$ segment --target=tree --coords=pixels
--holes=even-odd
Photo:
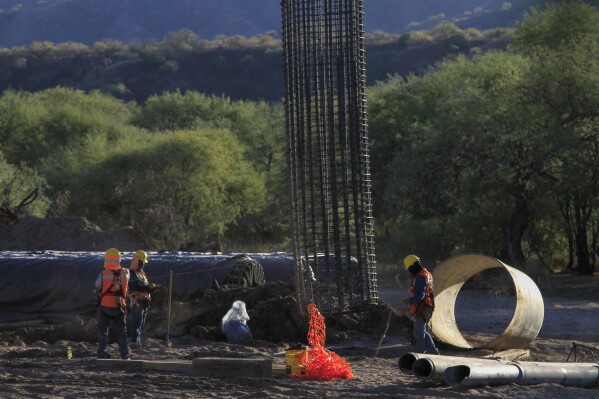
[[[385,186],[383,194],[384,210],[394,210],[390,220],[399,226],[385,228],[404,230],[399,224],[409,225],[412,236],[419,225],[429,237],[415,248],[436,257],[445,257],[456,251],[466,250],[487,252],[510,260],[515,266],[524,266],[525,258],[522,244],[534,205],[535,182],[543,166],[543,157],[537,142],[539,138],[526,120],[517,90],[526,61],[522,58],[503,53],[490,53],[470,60],[463,57],[442,63],[436,70],[420,78],[412,77],[406,83],[390,82],[399,101],[380,108],[385,116],[400,122],[396,127],[401,130],[381,132],[384,136],[373,135],[373,154],[377,154],[376,149],[383,148],[388,161],[373,160],[373,165],[387,165],[384,172],[375,176],[375,181]],[[371,126],[377,127],[380,122],[374,113]]]
[[[534,119],[538,129],[546,132],[553,156],[552,175],[556,189],[553,196],[557,199],[563,220],[564,235],[569,236],[570,252],[574,254],[579,271],[584,274],[592,274],[595,268],[599,220],[599,95],[599,10],[578,0],[573,2],[550,4],[543,10],[533,9],[528,17],[518,26],[514,48],[527,55],[531,62],[525,78],[524,95],[529,98],[531,115]],[[570,256],[570,268],[574,256]]]
[[[260,212],[245,216],[230,227],[229,235],[243,238],[249,233],[257,235],[261,241],[283,241],[288,233],[288,193],[285,152],[284,114],[281,102],[269,103],[262,101],[232,101],[227,97],[208,95],[191,91],[184,93],[178,91],[150,97],[134,120],[137,125],[158,133],[182,129],[205,128],[229,129],[244,146],[244,157],[265,182],[267,201],[264,209]]]
[[[102,131],[110,131],[115,135],[118,131],[118,127],[126,123],[131,116],[133,105],[127,105],[112,97],[96,92],[87,94],[82,91],[59,87],[35,93],[21,92],[10,90],[4,92],[0,98],[0,139],[3,143],[3,151],[10,162],[24,162],[30,166],[39,166],[44,159],[60,155],[65,148],[76,145],[84,141],[87,136]]]
[[[128,148],[122,148],[86,170],[74,180],[78,190],[71,193],[72,206],[84,210],[86,215],[94,215],[93,220],[103,226],[118,226],[124,222],[131,224],[148,235],[163,242],[166,248],[180,246],[190,241],[203,242],[209,239],[222,239],[227,226],[246,215],[260,210],[264,202],[263,181],[243,159],[243,148],[231,133],[224,130],[205,129],[193,131],[180,131],[151,137],[147,143]]]
[[[595,7],[580,0],[574,0],[566,2],[549,3],[545,9],[534,6],[521,22],[517,23],[517,27],[514,36],[513,47],[517,50],[529,55],[548,50],[561,50],[569,48],[578,43],[586,43],[595,41],[599,39],[599,13]]]
[[[43,192],[47,187],[45,180],[32,169],[22,164],[18,167],[10,164],[6,161],[2,153],[0,151],[0,222],[7,223],[12,223],[17,221],[21,217],[25,215],[33,215],[43,217],[48,209],[50,202]]]

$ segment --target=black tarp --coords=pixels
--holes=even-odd
[[[49,322],[65,322],[76,316],[91,316],[95,314],[96,302],[95,280],[103,268],[103,253],[97,252],[0,252],[0,322],[4,323],[44,319]],[[239,260],[248,257],[259,262],[264,271],[266,281],[288,281],[293,273],[293,255],[283,253],[263,254],[222,254],[214,255],[184,252],[156,253],[149,252],[149,261],[145,270],[150,282],[168,287],[170,270],[173,272],[173,300],[183,301],[200,295],[204,290],[213,288],[213,281],[222,282]],[[133,253],[123,253],[122,266],[129,267]]]

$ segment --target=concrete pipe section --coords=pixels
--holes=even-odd
[[[541,328],[544,317],[544,305],[542,295],[533,280],[524,273],[494,258],[482,255],[470,254],[453,257],[438,265],[433,271],[435,300],[435,310],[432,317],[431,324],[432,333],[440,340],[455,347],[467,349],[474,347],[463,337],[457,326],[455,315],[455,304],[461,288],[470,278],[487,269],[498,268],[504,269],[511,278],[516,298],[514,311],[510,322],[505,330],[496,338],[490,342],[479,347],[499,351],[509,349],[525,348],[536,338]]]
[[[599,363],[551,363],[529,362],[513,362],[493,365],[485,364],[466,364],[449,367],[445,370],[443,379],[449,386],[466,386],[503,385],[513,383],[524,385],[531,385],[545,383],[553,383],[566,386],[589,387],[597,387],[599,383]]]
[[[446,369],[456,366],[465,364],[472,365],[497,365],[505,362],[495,359],[485,359],[465,357],[421,354],[410,352],[401,355],[398,362],[399,369],[405,373],[412,374],[416,377],[426,379],[441,381],[443,380]]]

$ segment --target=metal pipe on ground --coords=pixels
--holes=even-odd
[[[425,354],[413,352],[409,352],[401,355],[398,362],[399,369],[403,372],[407,374],[413,374],[413,367],[416,361],[420,359],[437,359],[442,357],[442,355]]]
[[[496,366],[506,363],[496,359],[491,359],[469,358],[449,356],[440,356],[433,358],[428,358],[424,357],[419,359],[414,362],[412,369],[414,376],[425,379],[429,379],[439,381],[443,381],[446,369],[467,363],[469,366]]]
[[[471,365],[485,364],[496,365],[504,362],[498,359],[482,359],[460,356],[431,355],[423,353],[408,352],[401,355],[398,362],[399,369],[406,374],[412,374],[416,377],[438,381],[442,381],[446,369],[450,367],[466,364]]]
[[[398,361],[399,368],[403,373],[412,374],[417,377],[425,379],[430,379],[442,381],[445,370],[449,367],[466,364],[484,364],[495,365],[503,362],[498,359],[484,359],[468,357],[452,356],[437,355],[409,352],[401,355]]]
[[[458,365],[446,368],[443,379],[449,386],[469,386],[502,385],[512,383],[517,383],[521,377],[521,372],[519,368],[516,364],[499,364],[494,366],[484,365],[475,365],[470,364],[466,365]]]
[[[566,386],[587,387],[599,387],[599,363],[552,363],[530,362],[512,362],[514,363],[499,364],[494,366],[485,364],[485,365],[466,364],[449,367],[445,370],[443,380],[450,386],[467,386],[502,385],[512,383],[523,385],[531,385],[545,383],[554,383]]]
[[[555,363],[533,362],[516,362],[520,367],[522,371],[522,380],[520,384],[530,385],[542,383],[555,383],[568,386],[589,387],[594,387],[599,386],[599,363]]]

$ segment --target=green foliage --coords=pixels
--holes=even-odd
[[[192,91],[184,93],[175,92],[152,96],[146,101],[140,112],[132,121],[138,126],[156,132],[161,132],[190,129],[201,127],[222,128],[231,130],[246,147],[247,158],[258,171],[270,172],[274,163],[284,162],[281,145],[284,141],[284,124],[282,107],[280,103],[271,104],[266,102],[234,101],[222,96],[207,95]]]
[[[240,101],[232,101],[226,97],[206,95],[196,92],[182,93],[178,91],[151,97],[147,100],[138,116],[133,120],[137,125],[155,132],[161,132],[197,128],[217,128],[230,130],[244,146],[244,157],[261,176],[265,181],[267,202],[261,212],[254,214],[247,214],[233,226],[229,233],[231,239],[246,239],[248,234],[268,243],[282,240],[289,231],[287,223],[289,218],[285,211],[288,207],[288,191],[286,171],[284,124],[282,103],[275,103]]]
[[[40,217],[44,217],[50,205],[50,201],[44,194],[44,190],[48,187],[44,178],[33,169],[23,164],[16,166],[8,163],[0,151],[0,217],[7,212],[19,217],[26,215],[31,215]]]
[[[227,240],[226,233],[233,238],[254,235],[270,240],[281,241],[285,239],[284,208],[280,202],[286,202],[285,170],[282,105],[263,102],[234,102],[224,97],[208,96],[193,92],[185,94],[178,92],[152,97],[143,109],[97,92],[86,94],[80,91],[64,88],[56,88],[36,93],[6,91],[0,98],[0,136],[5,143],[3,148],[13,159],[22,160],[37,168],[53,188],[39,185],[52,199],[51,216],[84,215],[104,228],[117,227],[130,223],[170,248],[191,241],[200,242],[210,239]],[[49,200],[36,200],[40,210],[29,207],[38,213],[47,211]],[[29,168],[22,166],[21,170],[35,177]],[[143,128],[131,125],[134,118]],[[227,127],[235,128],[234,135]],[[266,195],[270,202],[265,206]]]
[[[145,143],[138,143],[135,147],[122,148],[82,171],[75,179],[78,190],[71,193],[71,207],[92,215],[103,225],[117,226],[126,221],[171,248],[190,241],[202,241],[211,238],[222,238],[227,226],[240,217],[260,210],[264,202],[263,181],[243,159],[243,148],[230,132],[223,130],[180,131],[158,136],[153,136]]]
[[[469,59],[462,57],[442,63],[423,77],[393,78],[370,90],[370,129],[373,153],[373,183],[384,191],[374,192],[379,231],[384,231],[382,247],[390,251],[384,255],[399,256],[417,249],[433,259],[441,259],[450,254],[470,251],[487,253],[507,260],[517,266],[524,266],[527,258],[534,258],[556,268],[556,260],[575,259],[580,273],[593,272],[596,260],[599,219],[597,212],[599,193],[599,116],[599,58],[597,10],[579,2],[551,5],[544,11],[534,11],[516,30],[518,41],[514,47],[519,53],[489,53]],[[438,35],[450,37],[456,30],[449,26],[439,28]]]
[[[541,49],[551,49],[556,50],[562,47],[568,47],[578,43],[589,42],[596,42],[599,38],[599,15],[597,8],[580,0],[575,0],[570,2],[549,3],[545,9],[533,8],[523,21],[517,25],[514,41],[515,48],[528,53]]]
[[[525,214],[533,204],[531,191],[534,187],[535,166],[544,153],[532,144],[537,138],[527,122],[518,102],[517,88],[527,61],[519,57],[502,53],[490,53],[470,60],[463,58],[441,64],[435,71],[421,78],[412,77],[406,81],[393,80],[389,83],[395,90],[380,87],[373,92],[375,100],[379,95],[392,95],[395,91],[393,107],[387,102],[381,115],[394,115],[395,122],[392,126],[379,125],[378,107],[371,108],[371,133],[373,137],[373,150],[382,149],[388,160],[381,163],[387,167],[374,180],[386,187],[382,197],[383,211],[394,211],[392,219],[386,216],[383,229],[393,234],[405,234],[402,226],[435,221],[445,236],[435,235],[439,253],[444,255],[459,250],[483,250],[496,256],[505,255],[508,244],[505,231],[519,210],[519,197],[525,195]],[[393,135],[380,136],[378,132],[390,131],[389,126]]]
[[[4,143],[3,150],[8,160],[13,163],[22,161],[31,166],[39,166],[44,159],[59,157],[64,149],[81,143],[87,136],[102,131],[114,137],[118,135],[118,127],[125,123],[132,116],[131,107],[126,106],[120,101],[97,92],[87,94],[81,91],[64,88],[56,88],[36,93],[17,92],[10,90],[4,92],[0,99],[0,140]]]
[[[551,194],[558,202],[555,208],[563,218],[562,223],[565,235],[570,241],[570,251],[575,254],[577,264],[582,273],[593,273],[597,255],[597,227],[599,223],[599,172],[597,168],[599,143],[599,117],[596,111],[599,106],[599,11],[590,5],[577,1],[571,3],[550,5],[543,11],[535,10],[518,28],[515,48],[528,55],[531,61],[523,91],[533,104],[530,108],[540,127],[549,134],[545,144],[550,147],[552,156],[551,176],[561,189]]]

